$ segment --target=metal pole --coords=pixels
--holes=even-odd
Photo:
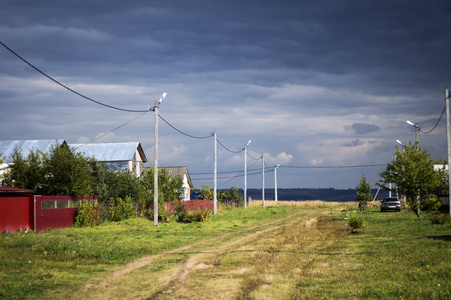
[[[158,112],[159,104],[156,104],[154,108],[155,115],[154,126],[154,226],[158,226]]]
[[[449,188],[448,195],[449,213],[451,217],[451,178],[450,174],[451,170],[450,168],[451,156],[451,132],[450,117],[450,113],[449,102],[450,94],[448,88],[446,88],[445,91],[446,112],[447,116],[447,136],[448,156],[448,178]]]
[[[415,125],[415,130],[416,146],[417,151],[419,148],[419,130],[420,128],[417,122]]]
[[[244,183],[244,209],[246,209],[247,197],[247,144],[244,148]]]
[[[277,168],[281,165],[278,165],[274,167],[274,171],[275,185],[274,183],[275,189],[275,199],[276,203],[278,201],[277,186]]]
[[[218,214],[217,213],[217,132],[215,128],[214,133],[214,215]]]
[[[264,161],[264,155],[262,155],[262,206],[266,205],[265,204],[265,178]]]

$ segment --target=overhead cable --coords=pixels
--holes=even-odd
[[[294,168],[313,169],[321,169],[348,168],[357,168],[372,167],[376,167],[385,166],[388,164],[369,164],[365,165],[361,165],[335,166],[283,166],[281,165],[278,167],[283,168]]]
[[[198,136],[194,136],[186,133],[178,129],[167,121],[159,114],[157,115],[167,124],[172,128],[178,132],[186,136],[197,139],[204,139],[209,138],[214,135],[211,134],[207,136],[201,136],[203,137]]]
[[[121,129],[119,128],[123,127],[128,124],[137,119],[145,114],[149,112],[150,111],[146,111],[136,117],[111,130],[90,141],[87,143],[85,144],[89,144],[92,143],[109,134],[116,130]],[[81,147],[80,145],[79,147]]]
[[[128,112],[147,112],[148,110],[136,110],[126,109],[109,105],[93,99],[82,94],[72,89],[60,82],[45,73],[38,68],[33,65],[18,54],[7,46],[2,42],[0,42],[0,44],[17,57],[28,65],[35,70],[55,83],[66,89],[71,92],[85,99],[97,104],[113,109]],[[149,109],[149,110],[153,110],[153,108]]]
[[[244,148],[238,151],[235,151],[231,150],[225,146],[217,139],[217,142],[226,150],[232,153],[240,153],[244,151]]]
[[[421,130],[421,129],[420,127],[419,131],[425,134],[429,134],[430,133],[436,128],[440,121],[443,116],[446,109],[446,105],[443,109],[441,114],[438,120],[435,125],[431,130],[426,132]]]

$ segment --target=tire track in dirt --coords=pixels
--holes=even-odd
[[[183,282],[192,270],[212,268],[212,265],[200,264],[197,262],[210,256],[220,255],[243,244],[247,240],[252,239],[263,233],[274,230],[291,223],[299,221],[298,217],[303,214],[299,212],[271,222],[242,229],[238,231],[230,232],[221,235],[206,239],[178,248],[144,257],[129,263],[124,267],[113,272],[106,277],[100,283],[96,284],[89,283],[84,285],[81,293],[94,292],[102,296],[104,290],[108,290],[110,286],[120,282],[122,276],[129,276],[134,271],[152,264],[156,261],[162,259],[167,255],[183,253],[190,249],[197,249],[185,261],[181,266],[176,269],[168,279],[168,283],[160,288],[160,292],[155,293],[151,298],[160,294],[168,294],[176,287],[182,289]],[[223,243],[223,239],[236,234],[244,234],[244,236]],[[303,222],[310,224],[316,220],[316,218],[312,218]],[[221,246],[209,246],[207,245],[217,242]],[[202,251],[202,247],[209,249],[208,252]],[[289,223],[285,221],[292,219]],[[275,226],[273,224],[281,224]],[[304,215],[303,217],[310,217]]]

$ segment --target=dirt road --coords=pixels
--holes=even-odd
[[[240,230],[204,240],[173,250],[141,258],[115,271],[104,278],[99,278],[94,282],[88,283],[71,297],[78,299],[229,299],[242,298],[248,291],[252,291],[252,284],[262,284],[259,282],[253,283],[250,270],[255,267],[252,263],[261,256],[274,250],[265,243],[273,237],[280,234],[288,226],[307,227],[316,223],[318,215],[297,212],[270,223]]]

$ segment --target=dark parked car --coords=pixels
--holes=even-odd
[[[381,211],[384,212],[390,210],[401,211],[401,205],[400,200],[396,197],[387,197],[383,199],[380,206]]]

